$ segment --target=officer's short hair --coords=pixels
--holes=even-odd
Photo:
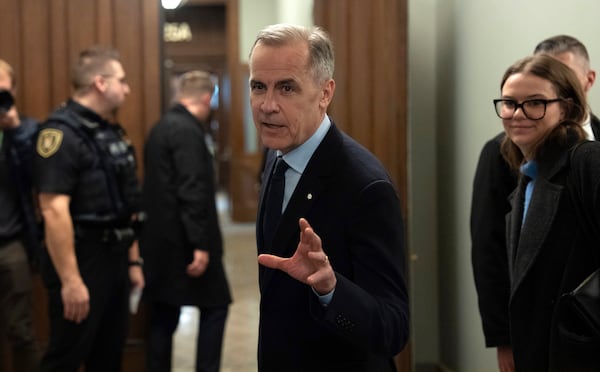
[[[10,78],[11,82],[11,88],[14,90],[16,87],[16,75],[14,70],[10,64],[4,60],[0,58],[0,70],[1,70],[7,73]]]
[[[115,61],[120,62],[120,55],[116,50],[108,47],[100,46],[93,46],[80,52],[78,59],[72,70],[72,86],[77,91],[88,88],[92,84],[93,80],[96,75],[111,75],[113,72],[109,64],[110,61]]]
[[[211,76],[208,72],[198,70],[194,70],[183,74],[178,78],[176,94],[177,98],[194,96],[200,94],[205,93],[214,94],[215,85]]]
[[[553,56],[568,52],[580,57],[588,69],[589,68],[590,60],[587,49],[581,41],[574,37],[567,35],[555,35],[557,36],[550,37],[537,44],[534,50],[534,54],[549,54]]]

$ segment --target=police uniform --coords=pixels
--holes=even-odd
[[[50,337],[47,351],[42,363],[42,371],[76,371],[83,362],[86,366],[86,371],[111,371],[120,369],[121,356],[127,331],[129,282],[128,269],[128,250],[135,238],[135,233],[131,222],[133,215],[139,213],[141,192],[136,175],[136,162],[133,149],[120,126],[107,122],[94,112],[70,99],[65,105],[54,112],[42,126],[37,138],[36,155],[34,162],[34,181],[39,192],[70,195],[70,209],[75,235],[75,252],[81,276],[89,291],[90,309],[88,317],[80,325],[64,319],[61,295],[61,284],[47,252],[42,260],[42,273],[49,297]]]

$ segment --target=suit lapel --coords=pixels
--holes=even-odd
[[[516,290],[538,256],[546,237],[550,230],[557,211],[560,198],[563,187],[550,183],[541,177],[536,180],[535,188],[530,202],[528,214],[522,227],[520,235],[518,235],[517,250],[514,257],[513,271],[512,292]]]
[[[522,215],[523,208],[522,204],[525,185],[520,181],[518,191],[518,195],[515,199],[520,205],[512,204],[515,209],[510,226],[509,259],[513,260],[511,271],[511,296],[513,295],[534,263],[541,252],[543,244],[552,227],[557,212],[564,186],[549,181],[566,165],[566,156],[562,156],[546,171],[541,169],[536,181],[525,222],[520,227],[521,219],[516,214]]]
[[[522,217],[524,206],[524,195],[526,184],[522,176],[520,177],[517,187],[509,197],[511,206],[511,211],[513,212],[507,214],[506,219],[507,232],[506,241],[508,242],[507,247],[507,252],[509,269],[509,273],[511,277],[511,283],[513,283],[513,272],[515,260],[517,252],[522,223]]]
[[[308,163],[293,193],[283,214],[278,228],[274,236],[271,253],[283,257],[291,257],[296,250],[300,235],[298,222],[299,218],[307,216],[325,189],[331,177],[336,156],[342,143],[341,133],[332,122],[331,127],[321,143],[317,148]],[[260,266],[259,270],[261,291],[263,296],[275,271]],[[259,215],[262,221],[262,201],[265,195],[261,195],[261,206],[259,210]],[[262,226],[256,231],[262,238]],[[272,158],[269,163],[273,164]]]
[[[258,253],[267,253],[264,249],[264,242],[263,227],[264,201],[266,190],[268,186],[275,162],[276,158],[275,151],[268,151],[265,156],[267,157],[265,163],[265,167],[263,173],[261,177],[261,184],[258,208],[256,228],[257,243],[257,247]]]

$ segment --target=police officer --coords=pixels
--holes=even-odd
[[[82,364],[86,371],[120,371],[122,352],[127,333],[128,297],[131,286],[141,288],[144,282],[133,222],[140,216],[140,190],[135,171],[136,165],[133,149],[120,126],[111,121],[130,90],[117,51],[94,46],[82,52],[73,70],[72,80],[74,91],[72,98],[49,117],[38,134],[34,164],[34,180],[39,192],[40,206],[44,220],[47,251],[46,260],[42,259],[42,274],[48,291],[50,328],[48,347],[42,361],[42,371],[77,371]]]

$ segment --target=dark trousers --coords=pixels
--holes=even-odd
[[[171,370],[173,335],[177,327],[181,307],[164,303],[154,302],[149,304],[146,361],[147,372],[167,372]],[[197,338],[196,363],[196,372],[218,372],[220,368],[221,352],[225,325],[228,312],[228,305],[223,307],[201,308]]]
[[[45,279],[48,289],[50,332],[48,348],[43,358],[41,371],[46,372],[76,372],[81,365],[85,365],[85,372],[115,372],[121,370],[122,354],[127,333],[128,321],[128,299],[130,286],[128,272],[126,247],[117,247],[95,242],[88,242],[84,244],[77,244],[76,252],[79,269],[90,296],[90,309],[88,317],[79,324],[66,320],[63,315],[63,305],[61,295],[61,286],[48,258],[41,264],[50,271],[45,273]]]
[[[32,280],[29,264],[24,245],[20,240],[16,239],[0,244],[0,330],[5,331],[0,337],[7,337],[12,349],[13,370],[26,372],[39,370],[39,353],[33,330]],[[3,360],[2,351],[0,349],[0,360]],[[2,369],[2,363],[0,363],[0,372]]]

